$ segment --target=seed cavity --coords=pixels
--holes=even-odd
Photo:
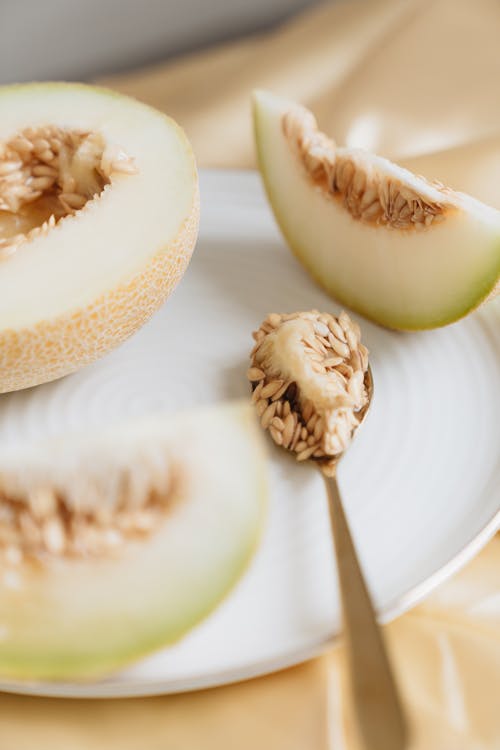
[[[300,160],[307,175],[321,188],[327,196],[341,201],[353,218],[369,224],[383,225],[390,228],[406,230],[427,228],[444,220],[451,209],[447,202],[448,191],[441,183],[428,181],[420,177],[426,186],[442,195],[443,201],[435,200],[421,194],[402,181],[379,170],[373,165],[368,164],[363,154],[353,152],[343,153],[332,140],[319,131],[314,116],[303,107],[295,106],[282,117],[282,130],[290,146]]]
[[[184,482],[184,474],[179,464],[170,462],[157,454],[149,463],[143,462],[131,468],[113,466],[106,476],[92,473],[92,469],[79,466],[68,480],[49,482],[45,471],[35,469],[30,471],[4,470],[0,471],[0,560],[6,568],[17,568],[23,561],[42,562],[49,557],[79,558],[84,557],[104,557],[118,552],[126,541],[142,539],[158,528],[167,513],[180,496]]]
[[[50,125],[45,127],[27,128],[6,142],[0,142],[0,260],[8,258],[25,242],[46,234],[61,220],[78,212],[91,200],[98,197],[111,182],[115,173],[134,174],[137,170],[133,160],[118,147],[108,144],[101,133],[66,129]]]

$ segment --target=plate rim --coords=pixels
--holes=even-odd
[[[107,699],[132,698],[174,694],[218,687],[266,675],[301,664],[324,653],[341,639],[341,632],[332,632],[326,637],[316,639],[308,645],[258,661],[205,675],[165,680],[139,681],[129,684],[106,683],[107,681],[82,683],[18,682],[0,681],[0,691],[11,694],[55,698],[100,700]],[[382,624],[387,624],[417,606],[433,591],[461,569],[480,552],[500,529],[500,505],[482,528],[471,538],[467,544],[424,580],[396,598],[377,612],[377,619]],[[199,170],[200,179],[227,180],[234,178],[251,183],[260,182],[258,170],[235,168],[203,168]]]

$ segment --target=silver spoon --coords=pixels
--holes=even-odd
[[[344,510],[336,475],[326,476],[321,472],[325,482],[329,504],[329,512],[336,556],[337,571],[342,605],[345,641],[354,708],[362,741],[366,750],[402,750],[408,746],[408,730],[400,698],[381,629],[378,625],[373,605],[360,565]],[[360,424],[365,420],[373,395],[373,379],[370,367],[364,380],[369,400],[361,416]],[[337,465],[342,456],[337,458]]]
[[[359,731],[365,750],[404,750],[408,745],[408,731],[398,691],[382,634],[359,562],[345,514],[337,480],[337,468],[343,453],[328,461],[328,472],[320,459],[311,458],[321,472],[326,486],[342,604],[344,631],[353,701]],[[264,387],[254,386],[254,400],[274,395],[288,402],[286,384],[282,379]],[[367,415],[373,395],[373,378],[369,366],[363,378],[367,396],[365,406],[357,414],[359,427]],[[258,356],[253,358],[248,377],[254,382],[265,376]],[[268,332],[281,323],[284,317],[273,313],[266,322]],[[271,405],[262,415],[262,427],[272,429],[269,423],[275,408]],[[252,358],[260,347],[261,335],[252,353]],[[275,442],[281,444],[281,438],[274,433]],[[300,413],[300,408],[294,402],[293,408]]]

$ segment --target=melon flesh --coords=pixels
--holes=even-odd
[[[134,100],[107,90],[76,84],[50,83],[0,87],[0,146],[28,128],[48,126],[99,134],[107,145],[122,151],[133,160],[137,171],[133,174],[113,174],[107,188],[73,215],[64,218],[51,230],[20,245],[13,255],[0,259],[0,392],[18,389],[54,379],[94,360],[137,330],[167,297],[181,277],[188,263],[196,239],[199,203],[197,174],[192,150],[182,130],[168,117]],[[12,233],[13,215],[0,210],[0,240]]]
[[[169,419],[156,418],[103,432],[98,436],[67,438],[63,441],[30,446],[6,447],[0,463],[0,473],[20,466],[44,468],[61,477],[61,460],[89,455],[89,440],[99,462],[109,455],[116,461],[155,439],[168,446],[183,472],[180,495],[166,512],[163,522],[144,540],[125,541],[111,556],[81,558],[49,555],[37,564],[25,561],[15,567],[0,563],[0,675],[3,679],[60,680],[91,678],[103,675],[180,638],[212,610],[231,589],[248,564],[258,542],[266,500],[266,473],[261,432],[249,404],[239,402]]]
[[[316,280],[336,299],[378,323],[397,329],[425,329],[447,324],[465,315],[493,293],[500,277],[500,212],[466,195],[430,185],[427,181],[388,161],[367,152],[337,148],[337,155],[354,158],[369,174],[397,180],[430,200],[440,202],[444,209],[444,221],[421,228],[400,229],[382,224],[368,223],[353,217],[341,200],[313,181],[284,133],[283,117],[297,105],[260,90],[254,94],[254,124],[259,165],[270,202],[279,225],[291,249]]]

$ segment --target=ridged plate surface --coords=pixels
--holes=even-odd
[[[382,618],[386,621],[407,609],[472,556],[499,526],[500,488],[500,307],[494,303],[459,323],[438,331],[415,334],[392,333],[360,320],[365,340],[370,349],[376,392],[370,415],[340,470],[343,494],[362,562]],[[244,396],[248,391],[245,376],[252,331],[267,312],[315,308],[338,311],[339,307],[317,288],[287,250],[275,226],[256,173],[207,172],[202,175],[202,221],[200,241],[183,282],[161,311],[133,338],[99,362],[56,383],[0,397],[0,443],[59,434],[71,428],[103,426],[123,418]],[[295,663],[321,650],[338,632],[339,608],[323,486],[315,471],[300,467],[276,449],[270,449],[271,503],[264,539],[249,571],[228,600],[182,642],[103,682],[81,685],[0,683],[0,689],[42,695],[105,697],[173,692],[242,679]]]

